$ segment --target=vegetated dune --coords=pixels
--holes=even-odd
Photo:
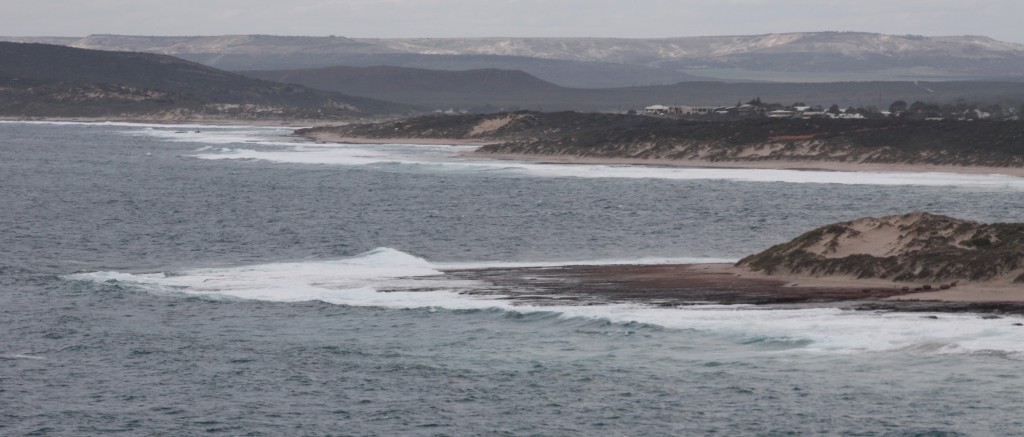
[[[939,122],[890,119],[872,120],[788,120],[756,119],[725,121],[692,121],[629,115],[566,112],[550,113],[520,111],[500,114],[434,115],[383,123],[311,128],[295,133],[327,141],[332,137],[341,138],[467,140],[490,143],[476,152],[483,155],[518,155],[527,157],[621,159],[633,163],[646,162],[670,164],[674,161],[694,163],[748,163],[757,164],[788,163],[895,164],[1024,168],[1024,122]]]
[[[668,307],[706,304],[821,305],[855,309],[930,312],[971,312],[1024,314],[1024,223],[985,224],[921,212],[876,218],[870,217],[825,226],[732,264],[673,264],[490,268],[445,271],[453,277],[491,283],[495,292],[516,300],[535,302],[556,298],[561,302],[592,302],[596,300],[651,303]]]
[[[1024,223],[984,224],[921,212],[877,218],[871,217],[824,226],[804,234],[793,240],[740,260],[736,265],[769,275],[852,276],[863,279],[870,278],[889,279],[895,281],[985,281],[1024,284]]]

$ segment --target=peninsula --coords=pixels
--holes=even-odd
[[[484,144],[471,154],[480,157],[538,160],[552,162],[727,167],[857,170],[930,171],[996,173],[1024,176],[1024,121],[937,121],[890,119],[839,120],[823,119],[760,119],[717,121],[695,121],[633,115],[565,112],[551,113],[521,111],[495,114],[433,115],[387,122],[297,129],[296,134],[326,142],[369,142],[396,141],[416,143]]]
[[[534,302],[575,300],[581,303],[603,301],[652,303],[665,306],[706,304],[823,305],[875,310],[1024,313],[1024,223],[985,224],[921,212],[902,215],[864,218],[825,226],[731,264],[577,266],[449,271],[448,275],[492,283],[497,293],[512,294],[512,298]]]

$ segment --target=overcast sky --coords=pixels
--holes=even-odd
[[[91,34],[180,35],[262,34],[367,37],[480,37],[484,36],[603,37],[662,37],[716,35],[740,35],[782,32],[833,30],[926,35],[984,35],[1011,42],[1024,43],[1024,1],[1020,0],[177,0],[2,0],[0,15],[0,36],[83,36]]]

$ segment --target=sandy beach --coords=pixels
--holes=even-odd
[[[917,164],[855,163],[827,161],[762,160],[750,161],[721,161],[657,159],[605,158],[553,155],[509,154],[485,153],[470,151],[460,155],[469,158],[526,161],[563,164],[626,165],[669,167],[771,169],[840,171],[851,172],[923,172],[971,174],[989,174],[1024,177],[1024,168]],[[315,141],[354,144],[395,144],[450,145],[469,145],[482,146],[501,142],[492,140],[416,138],[376,138],[352,137],[329,133],[318,132],[305,135]]]
[[[462,139],[442,139],[420,138],[381,138],[351,137],[325,132],[316,132],[304,135],[305,136],[319,142],[330,143],[353,144],[404,144],[427,145],[467,145],[480,146],[498,143],[497,141]]]
[[[748,161],[721,161],[654,159],[600,158],[557,155],[499,154],[471,152],[464,155],[467,157],[569,164],[616,165],[640,165],[666,167],[729,168],[766,169],[813,170],[856,172],[926,172],[972,174],[994,174],[1020,177],[1024,177],[1024,168],[912,164],[860,163],[853,163],[822,161],[796,161],[774,160]]]

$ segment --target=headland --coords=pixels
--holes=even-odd
[[[826,119],[794,120],[757,119],[725,121],[695,121],[620,114],[546,113],[525,112],[496,114],[435,115],[387,122],[318,127],[296,130],[297,135],[328,142],[397,142],[415,144],[468,144],[481,146],[468,155],[480,158],[527,160],[559,163],[789,169],[811,169],[845,171],[905,171],[998,174],[1024,176],[1024,121],[936,121],[891,119],[837,120]]]
[[[743,304],[793,307],[822,306],[869,310],[1001,313],[1024,314],[1024,224],[985,224],[926,213],[909,214],[876,218],[871,217],[824,226],[733,264],[578,266],[513,268],[448,271],[447,275],[491,283],[493,292],[536,303],[635,302],[669,307],[709,304]]]

